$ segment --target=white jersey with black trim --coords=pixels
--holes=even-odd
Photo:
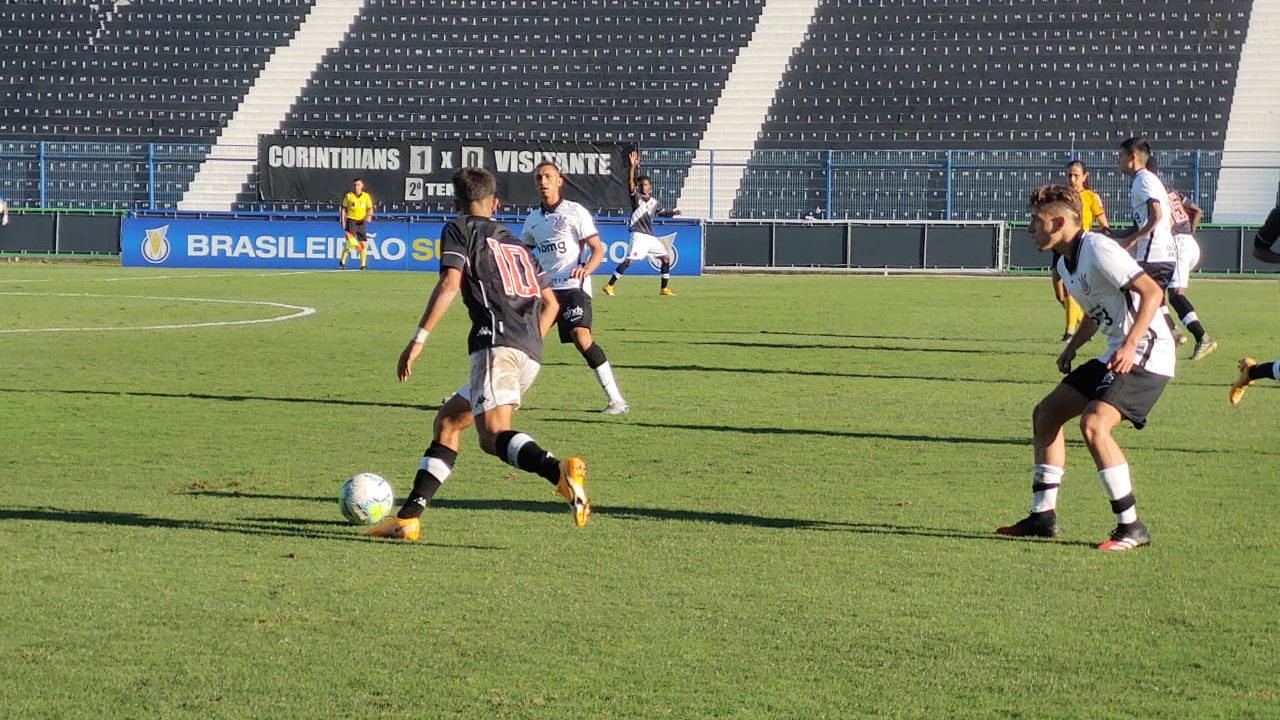
[[[1136,319],[1140,297],[1130,286],[1144,272],[1137,262],[1113,239],[1097,233],[1085,232],[1077,239],[1074,258],[1060,256],[1057,261],[1058,272],[1071,296],[1077,300],[1084,312],[1098,323],[1100,332],[1107,338],[1107,349],[1098,360],[1108,363],[1124,341]],[[1175,346],[1168,326],[1158,311],[1136,349],[1135,364],[1154,374],[1173,377],[1175,366]]]
[[[1148,202],[1154,200],[1161,205],[1161,218],[1149,234],[1139,238],[1135,250],[1135,256],[1139,262],[1174,262],[1176,258],[1173,244],[1172,229],[1172,212],[1169,200],[1169,193],[1156,174],[1144,168],[1135,174],[1131,182],[1131,200],[1132,216],[1136,228],[1147,224],[1149,212]]]
[[[553,290],[581,289],[590,296],[592,292],[590,277],[580,279],[570,276],[574,269],[584,266],[589,255],[589,249],[585,241],[599,233],[591,213],[582,205],[573,201],[562,199],[555,207],[548,210],[542,207],[535,208],[525,220],[520,236],[525,244],[536,248],[540,263],[549,275]]]

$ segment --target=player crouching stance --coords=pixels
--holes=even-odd
[[[1035,465],[1033,472],[1031,514],[1014,525],[998,528],[996,533],[1014,536],[1057,537],[1056,496],[1064,473],[1066,454],[1063,426],[1068,420],[1080,416],[1080,428],[1117,519],[1117,527],[1099,549],[1109,551],[1129,550],[1150,543],[1149,533],[1138,517],[1127,460],[1111,433],[1124,418],[1141,430],[1148,414],[1174,372],[1175,346],[1166,323],[1153,321],[1163,304],[1163,290],[1115,240],[1081,230],[1079,195],[1069,187],[1049,185],[1038,188],[1030,195],[1030,232],[1040,252],[1058,251],[1058,272],[1086,314],[1081,326],[1057,359],[1058,369],[1067,375],[1036,407],[1033,414]],[[1072,370],[1071,365],[1077,350],[1101,330],[1108,343],[1103,355]]]
[[[495,177],[483,168],[461,168],[452,175],[458,217],[447,224],[442,232],[440,253],[441,275],[429,299],[415,335],[400,355],[397,371],[400,382],[407,381],[429,335],[460,291],[473,324],[468,337],[470,381],[443,403],[434,420],[433,441],[424,454],[411,491],[397,515],[369,529],[367,535],[415,540],[420,537],[420,515],[453,470],[463,430],[475,423],[482,450],[522,470],[543,476],[570,503],[578,528],[585,525],[592,510],[585,491],[585,462],[573,456],[560,463],[526,434],[511,429],[511,416],[539,371],[543,337],[554,322],[559,308],[545,272],[521,241],[504,226],[490,219],[498,205]]]

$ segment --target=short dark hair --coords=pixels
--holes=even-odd
[[[496,180],[493,174],[484,168],[464,167],[456,170],[452,176],[455,200],[455,206],[460,210],[472,203],[496,196]]]
[[[641,175],[636,178],[636,184],[638,185],[643,182],[647,181],[652,184],[651,178],[647,175]]]
[[[1127,138],[1121,145],[1121,149],[1133,155],[1142,157],[1145,165],[1145,159],[1151,157],[1151,150],[1149,142],[1145,137],[1139,136]]]
[[[365,181],[360,177],[356,177],[352,179],[353,185],[355,182],[359,182],[363,183]]]
[[[549,166],[555,169],[557,173],[563,175],[562,171],[554,161],[548,158],[545,158],[535,166],[534,172],[535,176],[543,167]]]

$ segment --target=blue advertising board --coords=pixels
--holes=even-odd
[[[336,269],[346,239],[337,222],[331,220],[156,217],[131,217],[124,219],[121,229],[121,263],[128,267],[275,269]],[[444,221],[380,220],[368,226],[368,269],[373,270],[405,270],[439,272],[438,247]],[[655,221],[655,232],[671,246],[677,258],[670,271],[674,275],[701,275],[703,260],[703,226],[697,221]],[[630,234],[621,222],[598,221],[598,226],[607,254],[596,274],[607,274],[626,257]],[[657,274],[657,263],[635,262],[627,274]],[[515,233],[520,231],[520,222],[508,223]],[[348,262],[348,267],[358,267],[358,262]]]

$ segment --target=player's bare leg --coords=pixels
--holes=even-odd
[[[1033,426],[1034,464],[1032,482],[1032,507],[1029,516],[1012,525],[997,528],[996,533],[1014,536],[1055,537],[1060,534],[1056,518],[1057,493],[1064,473],[1066,454],[1064,427],[1068,421],[1080,415],[1088,403],[1087,398],[1068,385],[1059,384],[1033,410]]]
[[[1124,418],[1117,408],[1104,401],[1091,402],[1081,417],[1080,426],[1084,440],[1094,458],[1100,479],[1117,519],[1117,526],[1108,540],[1099,545],[1099,549],[1109,551],[1120,551],[1132,549],[1150,543],[1150,537],[1146,527],[1138,518],[1127,459],[1111,434]]]

